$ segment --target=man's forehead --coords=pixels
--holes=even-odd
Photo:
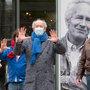
[[[43,25],[44,24],[43,21],[39,20],[38,20],[34,23],[37,25]]]

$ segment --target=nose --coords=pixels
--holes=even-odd
[[[81,29],[85,29],[86,25],[86,20],[84,18],[80,23],[79,25]]]
[[[86,26],[82,25],[79,25],[81,29],[85,29]]]

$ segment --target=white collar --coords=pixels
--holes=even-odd
[[[81,46],[77,48],[77,46],[73,44],[69,41],[67,37],[66,37],[68,49],[69,47],[71,49],[72,46],[76,49],[82,50],[80,49],[85,45],[81,45]]]

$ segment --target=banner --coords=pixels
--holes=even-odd
[[[61,10],[58,10],[58,17],[60,17],[59,19],[60,23],[58,27],[60,27],[60,32],[59,32],[61,39],[61,40],[64,45],[66,49],[66,53],[65,54],[60,56],[60,76],[61,90],[87,90],[86,78],[87,77],[83,76],[81,84],[79,85],[76,84],[76,80],[78,71],[78,67],[82,52],[83,46],[89,34],[89,29],[87,28],[89,28],[87,24],[87,20],[86,19],[84,23],[83,24],[83,19],[86,15],[89,19],[89,10],[88,6],[90,1],[88,0],[61,0],[61,3],[59,3],[58,8],[61,8]]]

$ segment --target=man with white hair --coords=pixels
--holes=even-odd
[[[56,32],[53,30],[50,31],[50,36],[49,38],[46,32],[47,25],[45,21],[40,19],[36,19],[38,20],[35,20],[32,24],[33,31],[31,35],[31,38],[23,39],[22,37],[24,36],[19,35],[18,38],[19,36],[19,40],[20,41],[16,43],[16,49],[18,44],[19,43],[19,45],[21,41],[22,48],[23,46],[22,50],[25,51],[27,60],[26,59],[27,64],[26,73],[25,85],[24,90],[55,90],[55,81],[54,72],[54,68],[53,66],[55,53],[61,54],[65,53],[65,49],[63,45],[58,38]]]
[[[88,37],[88,36],[90,29],[90,0],[76,0],[70,3],[68,8],[67,8],[65,20],[66,20],[66,24],[68,29],[67,34],[63,37],[61,41],[62,41],[62,42],[66,48],[66,53],[63,55],[61,55],[61,87],[62,89],[60,90],[87,90],[86,81],[85,77],[83,77],[83,80],[81,85],[76,85],[75,83],[76,79],[76,75],[78,66],[78,63],[80,59],[82,51],[83,46],[85,42]]]

